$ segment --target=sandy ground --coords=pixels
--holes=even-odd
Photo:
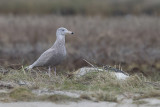
[[[160,99],[158,98],[147,98],[141,99],[137,101],[135,99],[135,102],[132,98],[128,99],[124,98],[121,94],[118,98],[118,103],[116,102],[95,102],[87,100],[84,100],[76,102],[62,102],[58,103],[52,102],[12,102],[8,103],[0,102],[0,107],[107,107],[105,106],[110,107],[160,107]],[[82,93],[84,92],[82,91],[49,91],[46,89],[42,89],[44,90],[35,90],[32,92],[38,95],[45,95],[47,94],[52,95],[56,94],[69,96],[75,98],[79,98],[81,92]],[[7,92],[7,90],[1,90],[0,92]]]
[[[84,101],[76,102],[60,103],[44,102],[21,102],[5,103],[0,103],[0,107],[107,107],[105,106],[110,107],[160,107],[160,101],[159,99],[150,98],[142,100],[147,102],[149,103],[139,104],[134,104],[129,101],[131,100],[126,101],[122,103],[106,102],[98,102]]]
[[[56,107],[54,106],[59,107],[106,107],[106,106],[110,107],[114,107],[119,106],[115,103],[105,102],[93,102],[86,101],[82,102],[74,102],[61,104],[59,103],[43,102],[23,102],[7,103],[0,103],[0,107]]]

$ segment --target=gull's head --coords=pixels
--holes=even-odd
[[[70,31],[63,27],[59,27],[61,28],[58,28],[56,34],[59,35],[64,35],[64,36],[68,34],[75,34],[71,31]]]

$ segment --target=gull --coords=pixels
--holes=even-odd
[[[58,65],[65,60],[67,52],[66,53],[65,40],[65,35],[69,34],[73,34],[73,32],[66,29],[67,28],[61,27],[57,29],[56,34],[56,40],[52,47],[50,48],[40,55],[40,57],[31,65],[26,69],[29,69],[30,70],[35,67],[48,67],[48,73],[50,78],[51,68],[51,67],[55,67],[55,68],[54,72],[56,76],[56,67],[54,66]]]

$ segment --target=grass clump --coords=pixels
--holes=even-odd
[[[148,102],[147,101],[139,100],[141,101],[137,100],[132,102],[134,103],[133,104],[141,105],[144,104],[148,104]]]
[[[91,96],[92,95],[87,94],[83,94],[79,97],[82,99],[89,100],[93,100]]]
[[[10,92],[9,94],[10,98],[14,99],[12,100],[21,101],[33,101],[31,100],[35,99],[35,95],[31,92],[32,91],[26,88],[20,87],[21,88],[17,88]]]
[[[83,94],[79,97],[82,99],[94,101],[106,101],[113,102],[117,102],[117,98],[115,93],[106,92],[100,91],[98,92],[97,92],[89,94]]]
[[[110,93],[104,92],[106,93],[103,92],[99,92],[101,93],[96,93],[91,96],[95,97],[97,101],[106,101],[113,102],[117,102],[117,98],[115,94],[114,93]]]
[[[50,96],[46,95],[40,96],[39,99],[41,101],[45,101],[58,102],[65,102],[72,101],[76,102],[80,100],[79,98],[75,98],[64,95],[54,94],[56,95],[48,95]]]
[[[146,98],[160,98],[160,90],[150,90],[152,91],[144,92],[143,91],[142,95],[135,97],[134,100],[138,100]]]
[[[113,102],[117,102],[117,98],[115,94],[114,93],[110,93],[109,91],[109,93],[101,91],[100,92],[96,92],[91,94],[82,94],[80,97],[80,98],[88,100],[97,101],[106,101]]]
[[[70,97],[66,95],[55,94],[53,95],[43,95],[39,96],[32,93],[32,91],[28,89],[23,87],[20,87],[15,89],[9,93],[9,98],[11,98],[11,101],[43,101],[58,102],[62,102],[73,101],[75,102],[80,100],[81,99],[77,98]]]

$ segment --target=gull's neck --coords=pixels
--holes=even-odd
[[[65,47],[65,35],[58,35],[55,37],[57,37],[55,42],[53,46],[51,47],[58,47],[56,48]]]
[[[65,35],[57,35],[56,38],[57,36],[56,41],[59,41],[64,40],[65,42]]]

